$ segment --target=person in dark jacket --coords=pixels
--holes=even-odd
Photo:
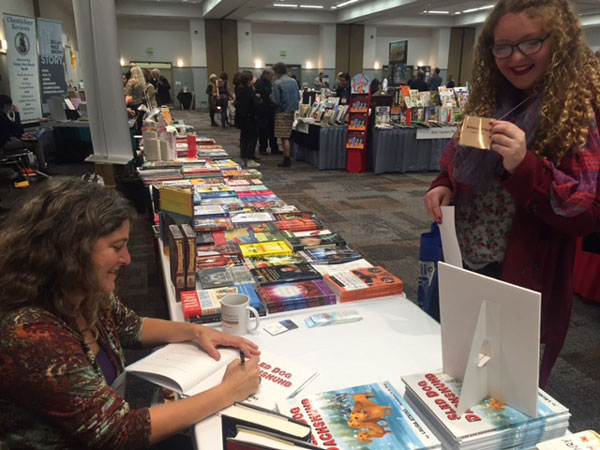
[[[13,105],[12,100],[8,95],[0,95],[0,154],[10,154],[11,152],[25,149],[34,152],[37,160],[37,169],[42,170],[46,170],[47,166],[42,145],[35,137],[25,132],[20,120],[20,114],[17,106]]]
[[[217,110],[217,74],[211,74],[209,78],[209,82],[206,89],[206,93],[208,98],[209,115],[211,120],[211,126],[219,126],[215,120],[215,114]]]
[[[216,83],[217,87],[217,105],[221,111],[221,126],[225,128],[230,126],[228,116],[228,112],[229,100],[234,99],[234,96],[231,90],[230,86],[228,82],[228,74],[222,71]]]
[[[442,85],[442,80],[440,74],[440,69],[436,67],[434,70],[434,74],[430,77],[427,83],[428,87],[428,90],[433,91],[437,91],[438,87]]]
[[[421,92],[423,91],[427,91],[430,89],[425,81],[425,73],[422,71],[418,71],[417,76],[417,77],[409,82],[409,85],[410,89],[415,89]]]
[[[336,96],[340,98],[340,104],[346,104],[349,102],[350,94],[350,82],[351,78],[349,73],[342,73],[339,78],[339,82],[336,89]]]
[[[274,113],[275,109],[271,100],[272,82],[274,76],[274,72],[272,68],[268,67],[263,70],[262,75],[255,85],[255,88],[258,99],[258,111],[257,109],[258,123],[259,151],[262,154],[267,154],[267,145],[269,145],[271,150],[271,154],[281,154],[274,133]]]
[[[258,100],[252,84],[253,80],[253,74],[249,71],[244,71],[241,75],[239,88],[237,89],[236,104],[236,125],[240,130],[240,139],[241,155],[244,167],[258,167],[261,165],[255,161],[255,150],[258,137],[258,123],[257,116]]]
[[[157,95],[157,101],[159,105],[163,105],[170,104],[172,100],[170,93],[171,86],[167,79],[161,75],[159,69],[154,69],[152,72],[156,85]]]

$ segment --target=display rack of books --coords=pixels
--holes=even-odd
[[[346,140],[347,158],[347,171],[351,173],[359,173],[367,170],[367,146],[369,119],[370,97],[370,80],[366,75],[361,73],[354,76],[351,81],[350,108],[348,112],[348,128]]]

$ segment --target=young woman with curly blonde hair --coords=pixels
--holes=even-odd
[[[500,0],[488,16],[477,44],[470,97],[465,109],[466,114],[491,118],[491,151],[459,146],[456,138],[444,150],[440,161],[441,171],[424,198],[427,211],[438,223],[443,220],[440,206],[452,203],[456,206],[456,228],[465,267],[542,293],[541,338],[545,345],[540,374],[540,386],[544,387],[565,340],[573,303],[572,276],[576,238],[600,228],[600,197],[599,192],[600,148],[597,115],[600,111],[600,64],[585,42],[577,16],[568,0]]]

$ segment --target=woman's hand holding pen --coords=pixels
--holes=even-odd
[[[513,173],[518,166],[524,159],[527,151],[526,144],[526,133],[513,123],[505,121],[491,121],[491,130],[490,137],[492,144],[491,149],[499,153],[503,158],[503,163],[504,167],[509,173]]]
[[[244,360],[237,358],[228,365],[222,381],[222,384],[226,387],[227,393],[231,395],[229,399],[231,403],[244,400],[257,391],[260,384],[260,371],[258,367],[259,357],[255,355]]]

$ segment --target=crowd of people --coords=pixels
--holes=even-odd
[[[234,106],[234,126],[240,130],[240,152],[244,167],[259,167],[260,154],[267,154],[267,147],[272,155],[283,154],[283,159],[279,166],[284,167],[291,167],[290,151],[291,147],[290,141],[294,114],[299,107],[300,95],[297,81],[292,77],[284,63],[278,63],[271,67],[265,68],[258,81],[250,71],[236,73],[233,78],[233,91],[228,81],[228,74],[223,71],[217,78],[216,74],[210,74],[206,92],[208,99],[209,113],[212,126],[218,126],[214,116],[220,111],[222,128],[231,126],[228,112],[230,101]],[[281,139],[281,151],[278,144],[277,138]],[[258,155],[256,146],[258,141]]]

